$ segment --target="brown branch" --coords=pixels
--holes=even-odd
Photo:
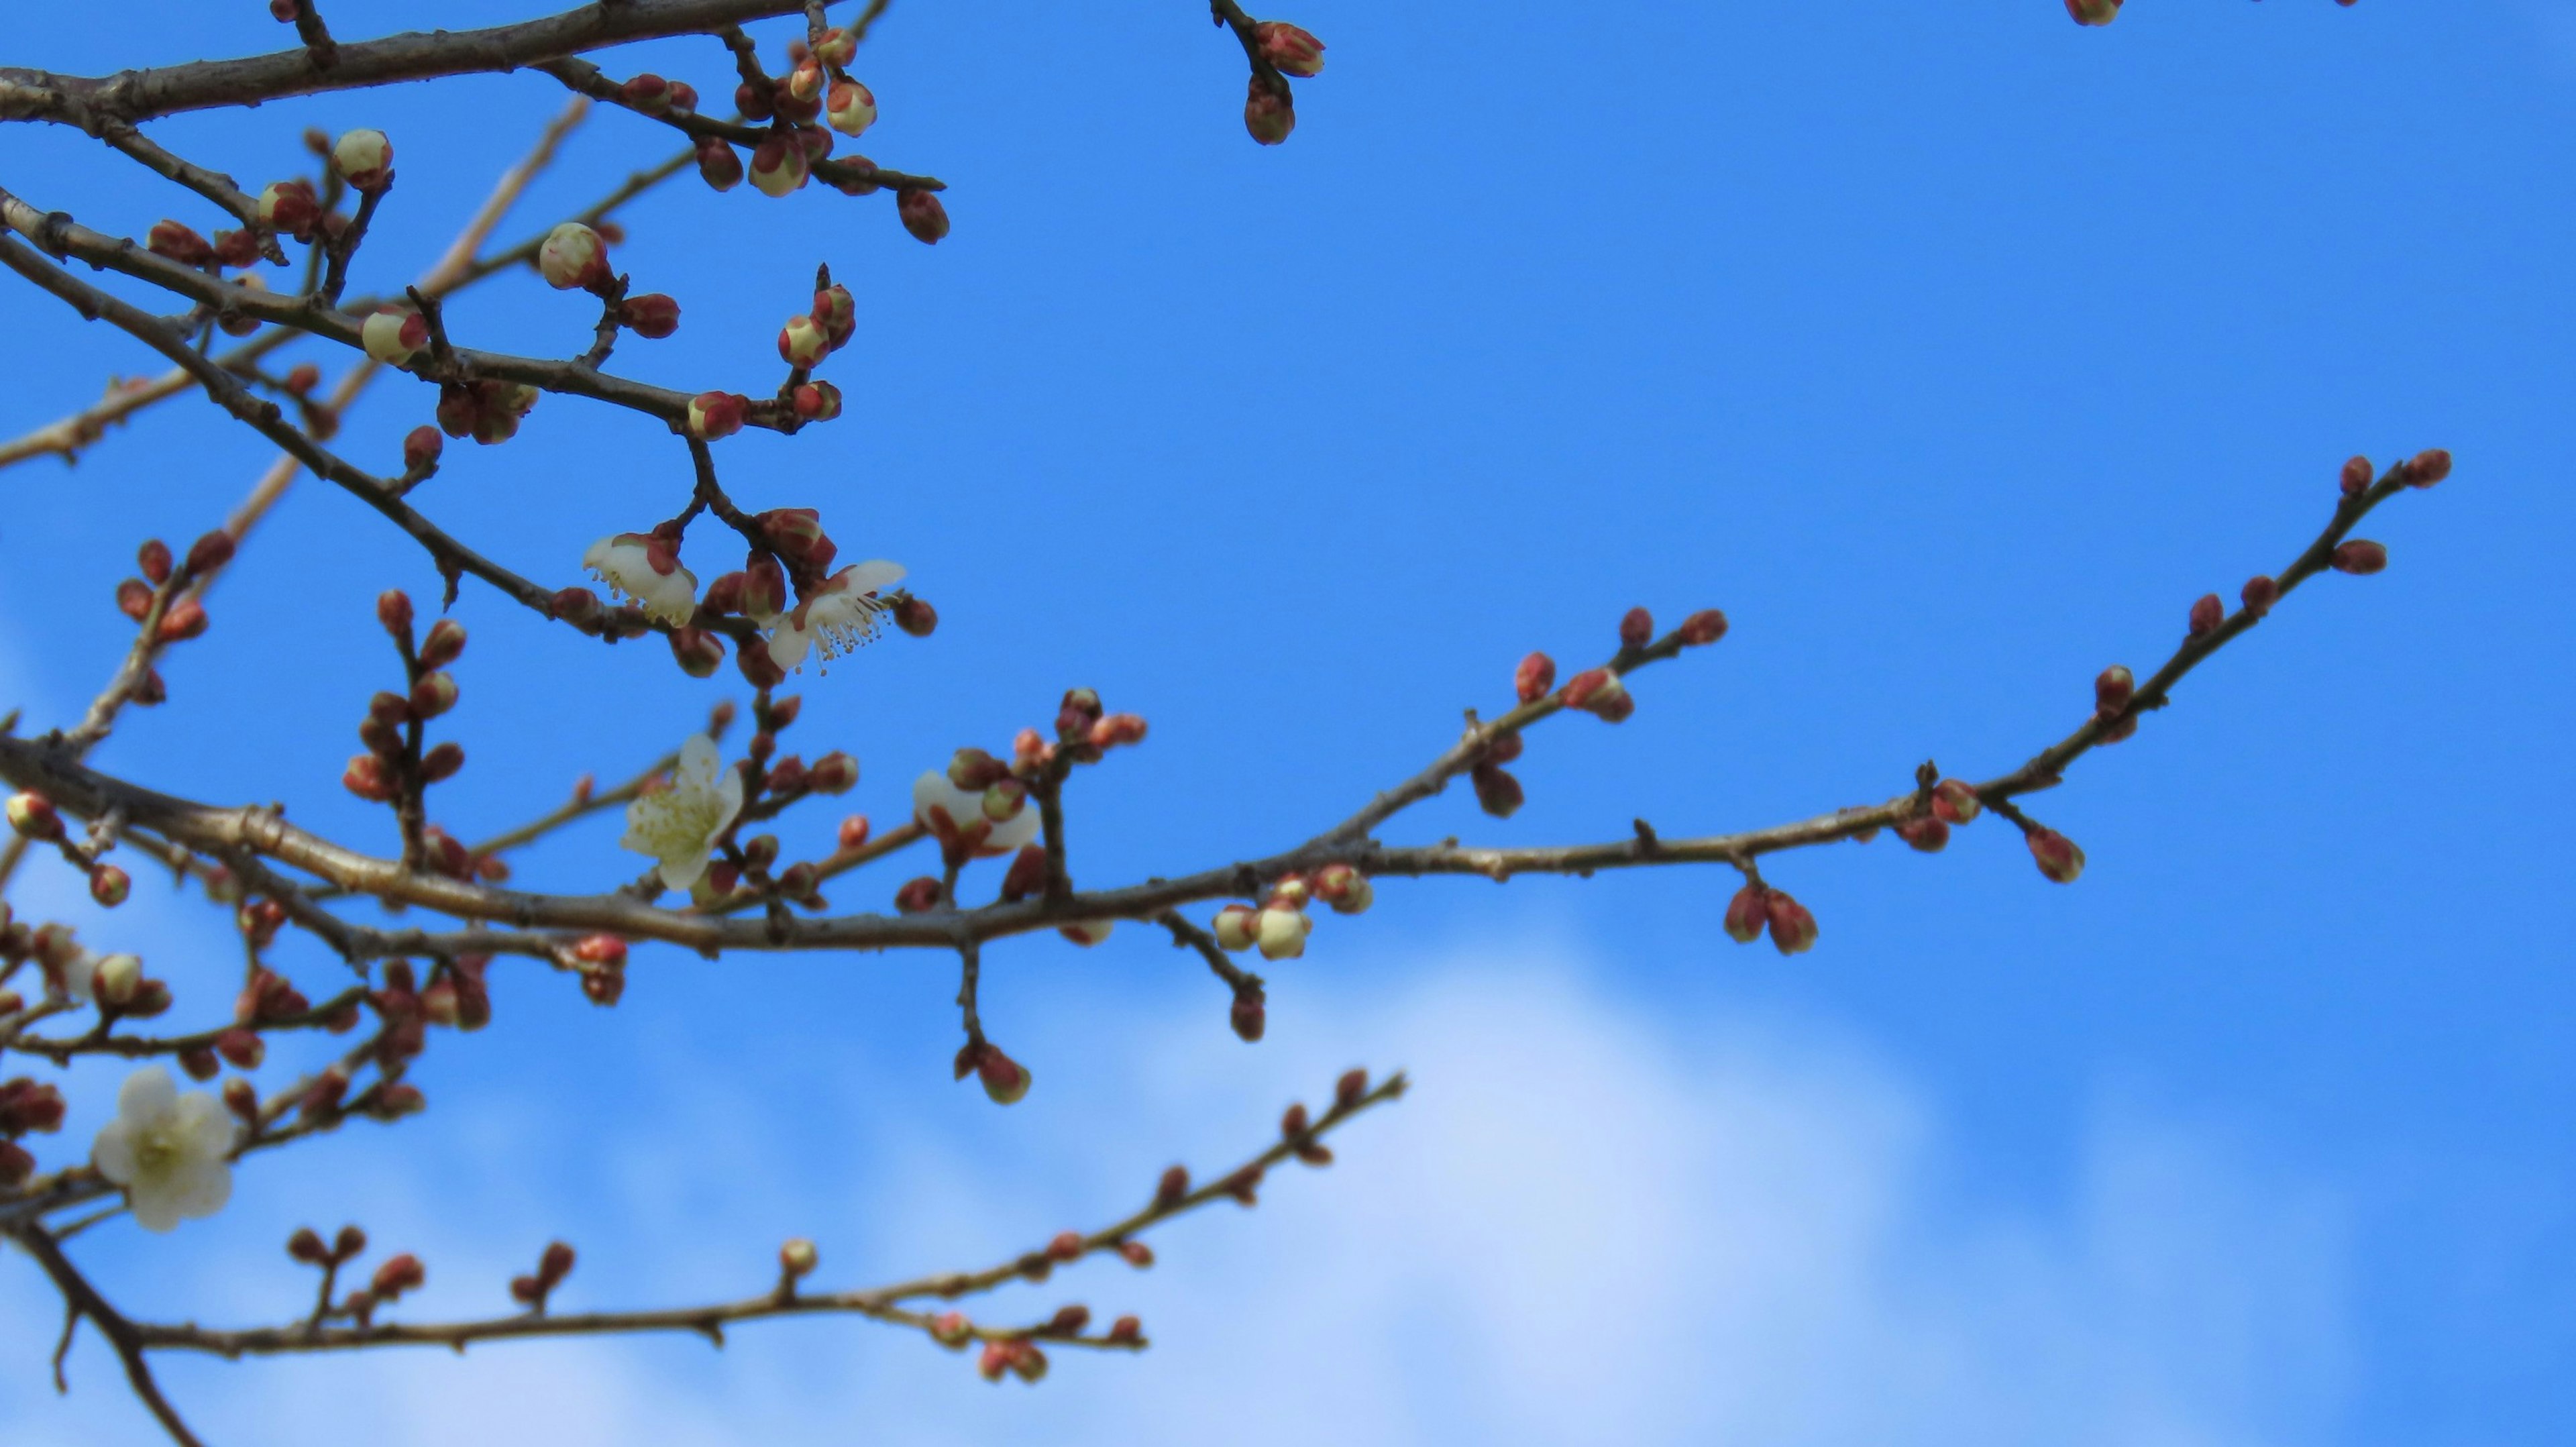
[[[119,1313],[69,1261],[54,1238],[41,1227],[29,1225],[8,1234],[33,1256],[66,1300],[67,1308],[91,1319],[116,1352],[125,1369],[131,1387],[173,1440],[183,1447],[199,1447],[200,1442],[160,1390],[145,1359],[146,1345],[137,1326]],[[60,1381],[60,1357],[58,1353],[56,1380]]]
[[[1400,1098],[1408,1084],[1400,1072],[1370,1091],[1337,1102],[1323,1117],[1198,1190],[1156,1200],[1108,1228],[1082,1236],[1078,1253],[1029,1252],[988,1270],[926,1277],[889,1286],[837,1293],[798,1293],[791,1282],[749,1298],[703,1306],[620,1312],[522,1314],[478,1320],[420,1324],[386,1322],[315,1329],[309,1324],[238,1330],[212,1330],[189,1324],[138,1324],[130,1327],[141,1348],[197,1350],[229,1358],[412,1345],[437,1345],[459,1350],[480,1341],[685,1330],[722,1344],[724,1327],[746,1321],[804,1315],[853,1314],[931,1332],[936,1314],[903,1307],[901,1302],[931,1295],[948,1299],[979,1293],[1023,1277],[1040,1278],[1070,1260],[1117,1247],[1152,1227],[1246,1188],[1239,1185],[1304,1150],[1311,1152],[1319,1138],[1371,1107]],[[1144,1345],[1140,1340],[1058,1333],[1049,1326],[998,1328],[966,1324],[962,1336],[981,1341],[1039,1341],[1101,1349],[1132,1350]]]
[[[0,121],[41,120],[91,128],[105,117],[131,122],[197,109],[256,105],[286,97],[466,74],[508,72],[584,51],[669,36],[709,32],[757,19],[802,12],[802,0],[610,0],[536,20],[463,32],[414,32],[337,46],[338,64],[318,69],[304,48],[233,60],[194,62],[88,78],[15,67],[0,68]]]

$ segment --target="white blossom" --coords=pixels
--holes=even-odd
[[[179,1093],[166,1067],[152,1064],[130,1075],[120,1090],[117,1116],[99,1131],[93,1146],[93,1163],[107,1180],[124,1188],[138,1224],[154,1232],[170,1232],[180,1220],[210,1216],[225,1206],[233,1189],[229,1156],[236,1139],[236,1122],[211,1092]]]
[[[882,617],[893,608],[885,594],[907,574],[903,566],[886,560],[872,560],[845,567],[812,590],[790,612],[757,621],[768,630],[768,647],[772,658],[781,669],[796,669],[817,645],[826,661],[870,642],[878,633]]]
[[[724,766],[713,740],[704,735],[692,735],[682,747],[677,764],[666,788],[639,796],[627,809],[628,828],[621,847],[656,858],[661,881],[668,888],[686,890],[694,886],[706,871],[717,840],[742,808],[744,788],[740,771]]]
[[[920,775],[913,788],[916,820],[945,842],[951,834],[964,839],[974,855],[995,855],[1014,851],[1036,840],[1040,826],[1040,809],[1026,802],[1012,817],[996,823],[983,812],[983,793],[958,788],[944,771],[932,770]]]
[[[584,566],[616,593],[633,599],[650,618],[674,626],[687,625],[696,609],[697,579],[679,561],[671,546],[648,534],[622,533],[596,541],[584,554]]]

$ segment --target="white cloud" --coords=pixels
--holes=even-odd
[[[1032,1155],[973,1153],[912,1123],[889,1095],[854,1133],[885,1144],[848,1179],[795,1184],[808,1218],[849,1221],[854,1192],[883,1203],[854,1249],[826,1238],[826,1257],[943,1265],[997,1259],[1057,1226],[1095,1219],[1147,1187],[1134,1152],[1178,1140],[1208,1167],[1250,1146],[1288,1097],[1311,1100],[1351,1060],[1408,1064],[1418,1090],[1337,1142],[1341,1165],[1273,1176],[1256,1211],[1222,1207],[1168,1231],[1154,1272],[1091,1264],[993,1310],[1015,1320],[1079,1298],[1103,1314],[1139,1308],[1158,1345],[1139,1361],[1066,1353],[1041,1388],[987,1387],[958,1359],[904,1334],[851,1322],[744,1329],[720,1358],[699,1341],[608,1343],[186,1370],[183,1388],[217,1442],[334,1443],[361,1412],[393,1443],[789,1443],[863,1436],[887,1443],[1429,1443],[2102,1444],[2113,1447],[2295,1442],[2331,1435],[2343,1346],[2342,1253],[2330,1203],[2206,1133],[2106,1108],[2046,1207],[2007,1207],[1961,1192],[1936,1112],[1919,1090],[1851,1044],[1791,1023],[1660,1018],[1604,998],[1563,961],[1471,959],[1394,999],[1381,989],[1310,1008],[1256,1052],[1219,1037],[1207,1017],[1145,1022],[1107,1001],[1060,1011],[1054,1037],[1020,1040],[1031,1059],[1125,1060],[1104,1069],[1040,1071],[1082,1136]],[[68,1410],[41,1397],[43,1293],[21,1269],[0,1282],[0,1419],[10,1440],[125,1440],[141,1427],[102,1353],[76,1358],[83,1391]],[[743,1252],[722,1219],[674,1227],[673,1204],[701,1205],[693,1190],[645,1210],[673,1278],[716,1280]],[[407,1213],[453,1281],[477,1271],[474,1220]],[[614,1164],[620,1195],[654,1173],[650,1152],[633,1145]],[[590,1283],[619,1299],[651,1299],[655,1282]],[[528,1142],[523,1170],[546,1180],[540,1143]]]

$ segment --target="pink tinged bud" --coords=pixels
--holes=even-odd
[[[600,614],[603,604],[595,592],[587,588],[574,587],[560,590],[551,597],[549,604],[555,617],[579,625],[588,624]]]
[[[1214,920],[1212,931],[1221,948],[1234,953],[1253,948],[1256,940],[1256,921],[1258,912],[1251,906],[1242,904],[1229,904],[1219,911]]]
[[[685,626],[672,630],[668,639],[673,656],[682,671],[691,677],[703,679],[714,676],[722,666],[726,653],[722,639],[710,630]]]
[[[1286,94],[1272,91],[1258,75],[1250,80],[1244,114],[1247,132],[1261,145],[1276,145],[1285,141],[1294,129],[1296,121],[1291,98]]]
[[[877,108],[871,90],[856,81],[845,80],[834,83],[829,89],[826,104],[826,117],[832,129],[854,138],[864,133],[877,119]]]
[[[837,832],[838,847],[844,851],[855,851],[865,846],[871,834],[870,820],[864,815],[853,815],[842,820]]]
[[[1305,950],[1306,938],[1312,927],[1312,919],[1300,910],[1272,905],[1260,911],[1254,925],[1254,941],[1263,957],[1271,961],[1301,957]]]
[[[1773,943],[1783,956],[1801,953],[1813,947],[1818,937],[1818,926],[1812,913],[1786,893],[1773,890],[1765,904]]]
[[[2123,0],[2065,0],[2066,9],[2075,22],[2084,26],[2106,26],[2117,18]]]
[[[413,688],[407,702],[410,715],[423,721],[437,717],[453,707],[459,695],[458,686],[450,673],[432,672],[423,675]]]
[[[1168,1168],[1159,1178],[1153,1204],[1156,1210],[1168,1210],[1177,1205],[1190,1194],[1190,1175],[1184,1166],[1175,1165]]]
[[[1254,27],[1255,42],[1263,58],[1282,73],[1302,78],[1314,77],[1322,70],[1324,45],[1310,33],[1295,25],[1276,21],[1262,21]]]
[[[164,643],[183,641],[200,636],[207,630],[209,619],[202,605],[193,600],[181,602],[164,613],[157,629],[157,636]]]
[[[1764,933],[1768,923],[1767,892],[1759,885],[1746,883],[1731,899],[1724,916],[1724,928],[1729,937],[1739,943],[1750,943]]]
[[[115,865],[101,864],[93,867],[89,875],[89,889],[94,901],[104,907],[112,908],[122,904],[130,896],[131,882],[127,872]]]
[[[344,787],[357,797],[375,802],[388,802],[394,797],[394,788],[381,759],[371,752],[352,757],[347,763],[342,780]]]
[[[2084,852],[2070,840],[2050,829],[2036,828],[2026,833],[2026,843],[2042,874],[2053,882],[2070,885],[2081,875],[2085,864]]]
[[[343,134],[332,147],[333,165],[353,189],[363,192],[381,191],[392,183],[393,148],[383,132],[371,129],[355,129]]]
[[[422,1286],[425,1282],[425,1268],[414,1254],[402,1253],[382,1262],[374,1273],[369,1290],[378,1301],[393,1301],[405,1292]]]
[[[907,596],[897,602],[893,610],[893,616],[898,628],[908,636],[929,637],[938,627],[938,616],[934,607],[926,601],[915,597]]]
[[[426,321],[416,312],[380,312],[365,319],[360,328],[362,347],[370,357],[389,366],[404,367],[428,348],[429,336]]]
[[[2416,454],[2405,466],[2406,480],[2410,485],[2420,488],[2430,487],[2446,479],[2451,472],[2453,461],[2451,454],[2445,449],[2431,449]]]
[[[1606,721],[1615,723],[1625,719],[1634,711],[1634,703],[1618,676],[1605,669],[1592,669],[1578,675],[1567,683],[1560,696],[1566,707],[1593,713]]]
[[[972,1339],[972,1326],[961,1312],[947,1311],[932,1318],[927,1329],[934,1340],[945,1347],[961,1348]]]
[[[1246,1043],[1259,1043],[1266,1031],[1266,1003],[1264,997],[1255,991],[1237,995],[1230,1008],[1229,1025],[1233,1032]]]
[[[731,145],[719,138],[709,136],[698,143],[696,158],[699,174],[709,186],[720,193],[731,189],[744,179],[744,169],[741,159]]]
[[[894,898],[894,905],[898,912],[907,914],[922,913],[937,908],[941,902],[942,891],[939,879],[921,875],[900,886]]]
[[[1140,715],[1129,713],[1114,713],[1093,722],[1088,734],[1088,740],[1092,746],[1103,749],[1140,743],[1147,734],[1148,724]]]
[[[12,828],[21,836],[38,841],[49,841],[62,838],[64,831],[58,811],[47,797],[31,791],[22,791],[11,796],[6,807],[7,818]]]
[[[443,452],[443,438],[437,428],[423,424],[406,435],[403,451],[403,459],[407,473],[424,473],[436,466]]]
[[[2268,575],[2257,575],[2245,584],[2240,594],[2246,613],[2258,619],[2266,615],[2279,597],[2278,583]]]
[[[553,229],[541,244],[538,256],[538,270],[549,285],[559,290],[594,287],[608,280],[609,270],[606,244],[595,229],[577,222],[564,222]]]
[[[983,793],[980,805],[983,816],[995,823],[1003,823],[1017,817],[1026,805],[1027,785],[1015,778],[1005,778],[988,787]]]
[[[1678,631],[1682,642],[1688,646],[1706,646],[1725,637],[1729,624],[1723,612],[1714,608],[1695,612],[1685,619]]]
[[[902,225],[914,238],[926,244],[935,244],[950,233],[950,221],[943,204],[936,193],[916,188],[905,188],[898,192],[897,210]]]
[[[1957,779],[1945,779],[1934,788],[1933,807],[1935,816],[1955,825],[1964,825],[1973,821],[1981,811],[1982,805],[1972,787]]]
[[[818,364],[831,350],[826,330],[810,316],[801,314],[790,319],[780,331],[777,344],[781,359],[793,367],[810,369]]]
[[[748,405],[747,399],[740,395],[726,392],[707,392],[694,397],[688,405],[686,422],[690,434],[705,440],[715,440],[732,435],[742,428]]]
[[[755,148],[749,170],[750,180],[756,189],[773,198],[782,197],[802,187],[809,177],[809,161],[802,142],[773,134]]]
[[[1631,650],[1644,648],[1653,638],[1653,621],[1651,613],[1643,607],[1636,607],[1628,611],[1623,617],[1619,626],[1619,637],[1622,648]]]
[[[299,240],[310,240],[322,218],[319,202],[309,183],[299,179],[268,184],[257,197],[256,212],[262,224]]]
[[[202,1082],[212,1080],[222,1073],[222,1063],[211,1048],[204,1047],[191,1047],[180,1052],[178,1059],[183,1069],[192,1080]]]
[[[119,611],[138,622],[148,615],[154,598],[154,588],[140,579],[128,578],[119,583],[116,594]]]
[[[2340,544],[2331,556],[2331,566],[2339,572],[2360,576],[2376,574],[2387,566],[2388,554],[2384,545],[2371,540],[2353,539]]]
[[[2351,458],[2342,466],[2339,476],[2339,488],[2342,494],[2348,497],[2357,496],[2368,489],[2374,478],[2374,468],[2368,457],[2356,456]]]
[[[263,1062],[265,1053],[264,1039],[256,1033],[239,1025],[220,1032],[212,1044],[224,1060],[241,1070],[255,1070]]]
[[[1097,919],[1059,926],[1059,933],[1069,940],[1081,946],[1088,947],[1104,942],[1112,933],[1114,921],[1109,919]]]
[[[977,1369],[980,1376],[988,1382],[998,1382],[1009,1372],[1016,1352],[1016,1343],[992,1341],[984,1344],[979,1356]]]
[[[833,751],[817,759],[808,770],[807,787],[814,792],[826,794],[843,794],[858,781],[860,771],[857,761],[846,752]]]
[[[154,224],[148,233],[147,248],[152,253],[191,267],[201,267],[215,260],[213,246],[192,229],[174,220],[164,220]]]
[[[236,1077],[227,1081],[222,1089],[221,1098],[227,1109],[241,1122],[254,1128],[259,1124],[260,1104],[256,1088],[246,1079]]]
[[[1950,824],[1936,816],[1927,816],[1896,825],[1894,831],[1900,839],[1919,852],[1936,853],[1946,848],[1950,838]]]
[[[829,382],[808,382],[798,386],[792,395],[791,405],[800,419],[808,421],[831,421],[841,415],[843,402],[841,390]]]
[[[2132,671],[2124,665],[2115,665],[2101,672],[2096,681],[2097,714],[2107,718],[2126,708],[2134,696],[2135,680]]]
[[[1031,1085],[1031,1076],[1028,1070],[995,1048],[989,1048],[975,1068],[980,1082],[988,1097],[997,1104],[1006,1106],[1014,1104],[1025,1097]]]
[[[1120,1257],[1133,1267],[1140,1270],[1149,1268],[1154,1264],[1155,1256],[1150,1246],[1142,1241],[1128,1240],[1117,1243],[1115,1249]],[[1132,1320],[1123,1317],[1121,1321]]]
[[[811,101],[823,94],[825,86],[825,73],[821,64],[810,57],[795,66],[784,81],[787,95],[800,102]]]
[[[442,668],[455,661],[465,649],[467,633],[463,626],[450,619],[441,619],[430,627],[421,645],[418,656],[419,665],[425,669]]]
[[[2224,621],[2225,611],[2222,601],[2215,593],[2201,596],[2191,607],[2188,620],[2189,635],[2196,638],[2207,635],[2217,630]]]
[[[1555,665],[1550,657],[1542,652],[1531,652],[1518,666],[1515,673],[1515,690],[1520,702],[1526,704],[1544,696],[1553,688],[1556,672]]]
[[[172,574],[173,558],[170,550],[162,540],[151,539],[138,548],[137,563],[139,570],[156,586],[167,581]]]
[[[675,333],[680,317],[680,306],[673,297],[660,293],[650,293],[629,298],[620,305],[620,320],[624,327],[647,339],[664,339]]]

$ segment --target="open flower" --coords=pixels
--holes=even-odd
[[[675,626],[686,624],[695,612],[697,581],[693,574],[679,563],[675,544],[653,534],[622,533],[597,541],[584,553],[584,566],[615,593],[632,598],[651,619]]]
[[[872,559],[842,569],[811,590],[790,612],[758,620],[768,631],[768,650],[780,669],[796,669],[818,645],[826,661],[868,643],[878,634],[882,617],[895,606],[883,593],[902,580],[906,571],[900,564]]]
[[[659,875],[666,888],[685,890],[694,886],[706,871],[717,840],[742,808],[744,788],[740,771],[723,766],[714,742],[706,735],[693,735],[683,746],[667,787],[640,796],[627,807],[628,828],[621,847],[657,858]]]
[[[166,1067],[154,1065],[139,1069],[126,1080],[118,1097],[118,1115],[99,1131],[93,1146],[93,1162],[104,1177],[125,1189],[137,1222],[149,1231],[168,1232],[182,1219],[210,1216],[226,1205],[233,1187],[228,1157],[236,1139],[236,1123],[214,1094],[206,1092],[179,1093]]]
[[[942,845],[965,857],[991,856],[1012,852],[1033,841],[1039,832],[1040,810],[1024,804],[1007,818],[995,821],[984,806],[988,791],[959,788],[944,771],[931,770],[917,778],[913,791],[916,820],[941,841]]]

